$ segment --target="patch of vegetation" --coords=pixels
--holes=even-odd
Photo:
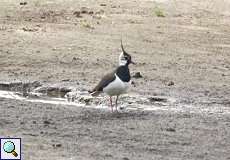
[[[41,7],[41,2],[42,1],[38,0],[34,2],[34,6],[37,7]]]
[[[83,20],[79,22],[81,23],[80,24],[84,27],[89,29],[93,29],[95,28],[86,21],[87,20]]]
[[[162,9],[161,9],[157,7],[155,7],[154,12],[157,17],[165,17],[165,15]]]

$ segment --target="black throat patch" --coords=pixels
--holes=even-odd
[[[124,82],[129,82],[131,78],[128,66],[126,65],[124,66],[119,66],[116,71],[116,75]]]

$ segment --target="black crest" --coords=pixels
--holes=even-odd
[[[131,59],[131,57],[125,50],[123,46],[122,39],[121,40],[121,47],[125,60],[127,61],[127,65],[130,65],[128,64],[133,63]]]

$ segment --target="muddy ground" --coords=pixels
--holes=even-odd
[[[1,0],[0,8],[0,82],[12,82],[16,81],[29,82],[37,81],[43,84],[67,84],[82,91],[90,90],[99,81],[101,76],[117,66],[120,50],[120,42],[121,36],[125,47],[137,64],[129,67],[133,76],[138,71],[143,77],[138,79],[133,78],[136,86],[131,88],[129,95],[137,95],[140,99],[153,96],[161,96],[177,100],[171,107],[176,109],[170,109],[170,105],[165,109],[163,105],[154,110],[125,110],[119,113],[112,113],[107,109],[80,107],[74,105],[54,104],[48,104],[18,100],[14,99],[0,98],[0,137],[21,137],[23,141],[23,159],[120,159],[126,160],[153,159],[230,159],[230,36],[230,2],[218,0],[193,1],[181,0],[128,0],[106,1],[43,0],[32,0],[28,1],[10,0]],[[155,108],[155,103],[147,103],[151,106]],[[133,103],[138,107],[140,103]]]

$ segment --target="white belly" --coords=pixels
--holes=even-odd
[[[129,86],[129,83],[128,82],[124,82],[119,79],[120,78],[116,76],[116,79],[105,87],[103,90],[103,92],[105,92],[107,94],[111,96],[118,95],[126,93]]]

